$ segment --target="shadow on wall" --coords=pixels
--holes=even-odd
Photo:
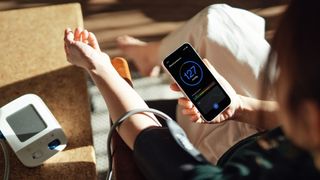
[[[251,9],[256,9],[279,5],[287,4],[290,0],[248,0],[244,1],[234,0],[186,0],[183,1],[179,0],[116,0],[97,0],[93,1],[87,0],[15,0],[16,3],[21,5],[34,4],[37,6],[52,4],[59,4],[64,3],[79,2],[82,6],[84,16],[90,15],[103,12],[110,12],[126,10],[139,10],[149,17],[157,21],[181,21],[186,20],[190,18],[202,9],[212,4],[223,3],[228,4],[232,6],[250,10]]]
[[[248,0],[244,1],[234,0],[186,0],[183,1],[179,0],[151,0],[153,1],[147,0],[118,0],[119,2],[111,6],[106,7],[108,11],[112,11],[112,9],[118,9],[116,10],[122,9],[126,10],[131,9],[138,9],[140,10],[149,17],[157,21],[181,21],[189,19],[201,10],[206,7],[213,4],[221,3],[225,3],[235,7],[246,9],[254,9],[267,7],[284,4],[288,3],[288,0]]]
[[[2,0],[0,3],[0,10],[41,6],[45,6],[55,4],[78,2],[81,4],[83,14],[86,27],[97,35],[101,49],[108,52],[111,56],[123,56],[116,45],[115,38],[121,35],[126,34],[133,36],[147,42],[160,40],[168,34],[177,28],[185,21],[189,19],[206,7],[212,4],[225,3],[235,7],[251,10],[265,18],[266,22],[266,39],[271,40],[274,32],[280,19],[278,6],[288,4],[289,0],[248,0],[244,1],[234,0],[152,0],[15,0],[11,1],[7,0]],[[258,11],[264,11],[260,15]]]

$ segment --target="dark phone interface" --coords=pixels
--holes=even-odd
[[[169,56],[164,62],[165,66],[175,79],[180,86],[184,91],[206,120],[211,120],[225,108],[225,107],[229,105],[229,100],[230,100],[224,91],[199,57],[194,51],[192,47],[188,45],[185,45],[180,48],[174,53]]]

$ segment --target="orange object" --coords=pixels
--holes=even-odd
[[[111,62],[112,64],[120,75],[125,79],[129,80],[131,83],[131,76],[128,64],[126,60],[124,58],[120,57],[116,57],[111,60]]]

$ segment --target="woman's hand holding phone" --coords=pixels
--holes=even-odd
[[[235,91],[232,87],[227,81],[224,77],[221,76],[209,62],[207,59],[202,60],[217,80],[219,83],[224,89],[231,99],[231,103],[230,106],[217,116],[211,121],[205,121],[202,119],[200,114],[196,107],[193,104],[188,98],[184,97],[178,99],[178,103],[182,108],[182,114],[189,116],[191,121],[193,122],[200,123],[219,123],[228,120],[236,120],[238,115],[238,112],[241,111],[241,98],[237,95]],[[174,91],[181,91],[179,87],[176,83],[171,83],[170,88]]]

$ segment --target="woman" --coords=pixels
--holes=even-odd
[[[231,7],[225,4],[214,4],[206,8],[201,11],[179,28],[171,33],[159,42],[154,42],[146,43],[128,36],[124,36],[117,38],[118,45],[122,51],[135,65],[142,75],[153,75],[157,70],[163,59],[185,42],[190,42],[200,56],[208,59],[215,68],[231,85],[237,94],[250,97],[258,98],[259,91],[259,87],[262,77],[261,69],[265,64],[270,49],[269,45],[265,39],[265,23],[264,19],[251,12],[241,9]],[[175,100],[167,100],[160,99],[146,102],[150,107],[159,108],[175,119],[184,130],[188,136],[191,142],[211,163],[216,164],[217,161],[224,152],[240,140],[256,133],[257,129],[255,126],[237,121],[228,121],[224,123],[207,125],[205,124],[196,124],[189,121],[188,111],[182,111]],[[178,103],[183,104],[187,101],[180,99]],[[216,145],[215,141],[219,141],[219,146]]]
[[[273,128],[280,124],[285,133],[285,137],[279,129],[274,129],[249,143],[235,147],[221,159],[218,166],[214,166],[207,162],[199,162],[186,154],[177,151],[178,146],[165,146],[170,136],[168,131],[153,121],[154,115],[138,114],[131,117],[121,125],[118,131],[120,135],[135,154],[136,161],[146,177],[150,179],[320,179],[320,90],[320,78],[318,70],[320,66],[318,51],[320,50],[319,43],[320,37],[318,33],[320,29],[317,23],[314,19],[317,15],[318,6],[314,2],[293,0],[289,6],[274,38],[273,49],[266,68],[264,92],[269,95],[267,89],[274,90],[275,98],[278,104],[237,95],[228,82],[216,72],[214,68],[205,60],[206,63],[232,98],[232,105],[215,120],[220,122],[235,117],[234,119],[255,125],[264,129]],[[112,119],[117,119],[126,112],[138,108],[147,108],[146,104],[124,80],[120,77],[112,66],[108,56],[100,51],[97,41],[92,33],[85,31],[72,33],[71,29],[66,29],[65,42],[66,52],[69,62],[87,70],[99,88],[108,106]],[[197,111],[185,105],[184,109],[190,111],[193,116],[197,116]],[[266,119],[259,121],[256,114],[263,114]],[[177,90],[175,85],[171,85],[173,89]]]

